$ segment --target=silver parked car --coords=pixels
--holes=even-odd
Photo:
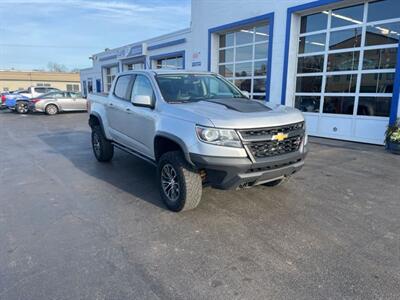
[[[60,91],[58,92],[53,92],[47,93],[35,98],[31,99],[29,105],[31,111],[38,112],[44,112],[49,115],[54,115],[60,112],[67,111],[87,111],[87,101],[80,93],[72,92],[64,92]]]

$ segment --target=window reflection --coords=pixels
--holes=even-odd
[[[354,93],[356,89],[357,74],[348,74],[346,75],[335,75],[327,76],[326,83],[326,87],[325,92],[330,93]]]
[[[358,51],[356,52],[347,52],[343,53],[329,54],[328,59],[328,65],[327,67],[328,71],[341,71],[352,70],[356,70],[358,69],[359,59],[359,53]]]
[[[344,114],[351,115],[353,114],[354,104],[354,97],[329,96],[325,96],[327,97],[324,97],[323,112],[325,113],[338,114]]]
[[[362,30],[361,28],[352,28],[354,29],[349,29],[331,32],[330,37],[329,48],[330,50],[343,49],[351,48],[360,47]]]
[[[360,91],[362,93],[392,93],[393,91],[393,86],[395,74],[393,73],[376,73],[372,74],[363,74],[362,77]]]
[[[296,86],[296,92],[312,92],[317,93],[321,92],[322,78],[322,76],[305,76],[303,77],[297,77]]]
[[[391,99],[390,97],[360,97],[358,106],[357,111],[357,115],[378,116],[384,117],[388,117],[390,115]]]
[[[320,102],[320,96],[296,96],[295,99],[295,107],[301,111],[304,112],[308,112],[317,113],[319,112]]]
[[[389,69],[393,68],[393,70],[396,66],[397,56],[397,48],[390,48],[386,49],[382,49],[368,50],[364,51],[363,68],[364,69]]]
[[[323,13],[319,13],[301,17],[300,33],[303,33],[315,31],[322,30],[327,28],[327,24],[328,16],[327,12],[321,12]]]
[[[334,10],[332,11],[331,26],[333,28],[343,26],[359,24],[362,24],[363,18],[364,5],[358,5],[356,6],[348,7]]]
[[[367,28],[365,45],[368,46],[384,44],[398,44],[399,40],[400,32],[400,21],[395,23],[389,23],[378,25],[368,26]]]
[[[298,60],[298,68],[297,72],[300,73],[309,73],[322,72],[323,70],[324,55],[315,55],[313,56],[300,57]]]
[[[299,52],[300,54],[304,53],[308,53],[319,52],[325,51],[326,35],[324,32],[323,34],[319,34],[302,37],[300,38],[299,43]]]
[[[368,22],[388,19],[395,18],[399,18],[400,16],[400,1],[398,0],[384,0],[382,1],[378,1],[372,2],[368,4],[368,19],[367,17]]]

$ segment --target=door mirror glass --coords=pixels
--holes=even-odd
[[[244,96],[249,99],[250,97],[250,95],[248,91],[242,91],[244,90],[241,91]]]
[[[152,97],[148,95],[134,95],[132,98],[132,104],[136,106],[151,107],[151,109],[154,105],[153,104]]]

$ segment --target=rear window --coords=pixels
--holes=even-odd
[[[132,76],[128,75],[122,75],[124,76],[120,76],[117,80],[114,91],[114,95],[118,97],[119,98],[126,100],[130,100],[130,96],[128,90],[130,86]]]

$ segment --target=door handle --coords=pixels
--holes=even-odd
[[[114,108],[114,104],[112,103],[108,103],[108,107],[110,108]]]
[[[128,112],[131,112],[131,109],[129,108],[124,109]]]

